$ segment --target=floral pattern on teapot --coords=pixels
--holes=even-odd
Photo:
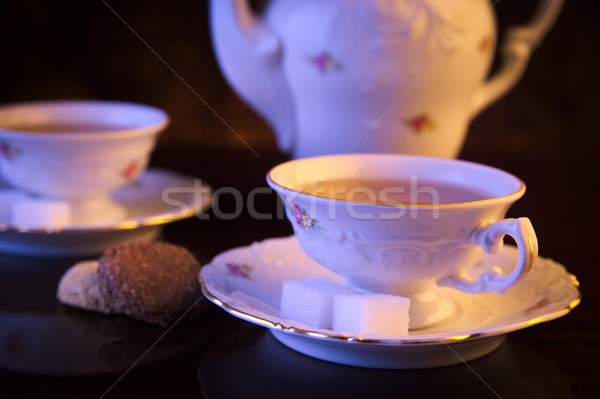
[[[10,160],[11,160],[20,154],[20,150],[13,146],[9,143],[5,141],[0,141],[0,155],[2,155],[5,159]]]
[[[343,69],[342,64],[337,61],[330,53],[326,52],[322,52],[318,54],[309,58],[309,59],[316,67],[320,72],[325,73],[330,71],[334,71]]]
[[[478,49],[482,54],[486,54],[490,52],[492,49],[492,40],[489,35],[487,35],[482,37],[478,43]]]
[[[405,124],[411,128],[415,133],[419,134],[429,130],[434,130],[436,127],[436,125],[432,118],[426,113],[422,113],[415,116],[406,120],[405,119]]]

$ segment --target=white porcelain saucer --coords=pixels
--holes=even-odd
[[[283,281],[290,279],[320,277],[342,282],[341,277],[318,265],[304,254],[294,236],[285,238],[272,239],[227,251],[219,255],[201,270],[200,281],[204,294],[214,303],[237,317],[268,328],[281,343],[297,351],[316,358],[342,364],[365,367],[401,369],[435,367],[459,363],[480,357],[496,349],[503,341],[507,333],[563,316],[579,304],[580,298],[577,279],[553,260],[540,257],[531,272],[504,295],[494,294],[469,294],[447,288],[447,293],[456,305],[456,313],[448,320],[431,328],[411,331],[409,335],[392,339],[376,338],[365,339],[329,330],[317,329],[293,320],[282,319],[278,313]],[[513,265],[517,256],[516,248],[506,245],[499,253],[485,258],[483,262],[491,262],[500,267]]]
[[[33,227],[12,225],[8,211],[11,201],[17,201],[25,196],[0,179],[0,252],[29,256],[83,256],[100,254],[105,248],[120,242],[137,239],[152,239],[158,237],[163,225],[172,222],[200,214],[210,206],[212,197],[210,187],[196,178],[161,169],[149,169],[134,183],[115,191],[111,196],[114,202],[126,208],[126,217],[113,223],[97,224],[82,226],[62,226],[59,230],[52,226]]]

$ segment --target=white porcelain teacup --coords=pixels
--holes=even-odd
[[[169,121],[167,114],[162,110],[149,106],[131,103],[107,101],[76,100],[72,101],[48,101],[12,104],[0,106],[0,170],[5,180],[18,189],[44,199],[67,201],[71,206],[72,219],[69,224],[78,225],[108,223],[124,217],[124,209],[112,201],[109,196],[112,191],[133,181],[146,169],[150,154],[154,147],[158,133],[165,128]]]
[[[337,155],[299,159],[278,165],[268,173],[267,180],[284,201],[287,216],[302,247],[309,256],[325,267],[345,277],[347,284],[363,290],[396,294],[411,298],[411,329],[423,328],[445,320],[453,313],[454,307],[439,287],[450,287],[471,293],[494,292],[501,293],[517,282],[522,275],[530,270],[537,255],[537,239],[528,218],[504,219],[508,208],[525,193],[525,184],[509,173],[488,166],[457,160],[401,155],[357,154],[353,155]],[[519,259],[513,270],[504,270],[480,262],[486,253],[494,252],[501,247],[505,235],[512,236],[519,249]]]

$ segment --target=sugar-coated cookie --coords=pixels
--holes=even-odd
[[[97,275],[100,290],[113,312],[125,314],[136,319],[165,326],[176,320],[192,307],[202,297],[197,278],[200,265],[193,255],[183,247],[163,242],[148,242],[144,241],[121,244],[110,248],[100,257]],[[195,313],[198,309],[192,309],[191,313]]]
[[[105,313],[113,313],[124,314],[141,321],[167,326],[185,314],[185,320],[189,320],[198,315],[203,308],[200,304],[201,293],[197,277],[201,266],[193,255],[183,247],[163,242],[140,241],[121,244],[107,249],[98,261],[80,262],[70,268],[63,276],[58,286],[57,297],[60,302],[77,308]]]

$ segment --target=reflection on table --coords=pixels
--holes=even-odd
[[[200,364],[198,372],[203,394],[210,398],[258,398],[273,397],[274,391],[284,398],[346,398],[350,397],[409,398],[443,397],[448,398],[491,398],[499,396],[505,398],[545,398],[549,397],[566,398],[572,397],[569,379],[546,360],[516,341],[509,338],[499,349],[484,357],[466,364],[421,370],[378,370],[344,366],[314,359],[297,353],[280,344],[267,330],[254,326],[247,325],[225,337],[214,346]]]

